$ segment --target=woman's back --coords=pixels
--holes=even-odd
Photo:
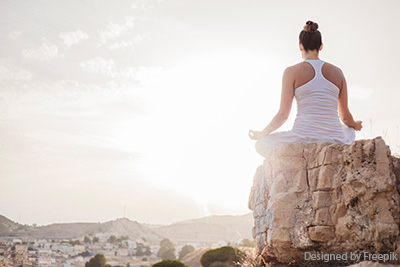
[[[283,75],[281,101],[279,110],[268,125],[261,131],[249,130],[249,138],[258,140],[255,145],[258,153],[265,157],[272,148],[289,143],[326,142],[349,144],[355,140],[355,131],[362,128],[361,121],[354,121],[353,117],[348,108],[347,99],[347,85],[342,71],[337,67],[324,61],[319,59],[319,51],[323,49],[322,36],[318,29],[318,24],[312,21],[307,21],[299,35],[299,47],[304,61],[298,64],[286,68]],[[290,114],[293,98],[295,98],[297,103],[297,115],[292,129],[288,131],[274,132],[277,129],[286,121]]]
[[[293,66],[291,66],[294,70],[296,77],[294,83],[294,87],[295,89],[305,84],[313,79],[315,75],[315,71],[312,65],[312,61],[322,61],[322,60],[315,60],[305,60]],[[323,75],[326,79],[334,84],[339,88],[341,87],[343,76],[340,69],[334,65],[327,62],[323,60],[324,64],[321,67],[321,71]]]
[[[308,64],[313,68],[314,77],[301,85],[295,88],[294,93],[297,104],[297,116],[292,130],[301,136],[310,138],[314,141],[321,141],[338,142],[348,144],[354,140],[355,137],[354,128],[349,128],[348,132],[344,132],[343,126],[340,122],[338,111],[338,101],[340,89],[336,84],[326,78],[323,73],[323,68],[325,61],[318,59],[313,60],[304,60],[303,63]],[[330,75],[336,83],[340,78],[336,74],[336,78],[332,75]],[[309,75],[309,71],[306,69],[304,76]],[[299,72],[299,75],[302,79],[303,74]]]

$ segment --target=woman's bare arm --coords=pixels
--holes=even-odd
[[[340,118],[345,125],[355,128],[356,130],[360,130],[362,126],[361,125],[361,121],[354,121],[353,117],[348,107],[348,101],[347,84],[346,80],[344,76],[343,72],[341,72],[342,76],[341,90],[340,90],[338,102],[338,113]]]
[[[282,87],[281,96],[280,107],[278,111],[271,121],[261,132],[262,136],[267,135],[274,131],[284,124],[290,114],[291,109],[294,96],[293,76],[292,69],[289,67],[285,69],[282,80]]]

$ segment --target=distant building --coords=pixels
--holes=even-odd
[[[86,262],[84,261],[76,261],[75,263],[75,267],[85,267]]]
[[[84,252],[85,250],[85,246],[83,245],[75,245],[73,249],[74,253],[78,254]]]
[[[99,239],[99,242],[107,242],[109,237],[109,234],[107,233],[98,233],[93,236],[96,237]]]
[[[34,250],[28,250],[28,254],[32,255],[30,256],[34,256],[38,255],[38,251]]]
[[[68,254],[74,251],[74,247],[67,243],[61,243],[57,244],[53,244],[51,248],[52,251],[60,252],[64,254]]]
[[[28,261],[32,262],[33,266],[37,266],[38,258],[36,256],[28,255],[27,260],[30,260]]]
[[[50,258],[40,258],[42,259],[38,259],[38,267],[50,267],[52,262]]]
[[[137,242],[135,241],[129,240],[125,241],[127,242],[129,248],[131,249],[135,249],[137,246]]]
[[[113,250],[99,250],[98,253],[100,253],[104,255],[105,256],[113,256],[115,255],[115,251]]]
[[[35,262],[32,261],[28,259],[24,259],[22,262],[22,266],[25,267],[31,267],[35,265]]]
[[[10,258],[4,258],[3,263],[4,266],[14,266],[14,263],[12,259]]]
[[[114,249],[114,246],[108,243],[106,243],[103,247],[103,249],[107,250],[111,250]]]
[[[12,241],[10,240],[4,239],[0,239],[0,244],[5,245],[12,245]]]
[[[119,249],[115,252],[117,252],[116,255],[121,256],[128,256],[130,251],[127,249]]]
[[[21,254],[28,251],[28,246],[26,245],[15,245],[15,251],[17,254]]]
[[[32,243],[36,242],[36,239],[34,238],[22,238],[22,241],[28,243]]]
[[[45,257],[47,258],[39,258],[38,261],[38,267],[61,267],[61,263],[56,261],[55,259],[50,257]]]
[[[51,249],[47,248],[40,248],[42,249],[38,249],[38,256],[43,258],[43,257],[47,256],[51,256],[53,252],[52,251]]]
[[[74,259],[69,259],[65,260],[62,264],[62,267],[75,267],[75,264],[76,260]]]

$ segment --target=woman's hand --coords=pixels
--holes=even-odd
[[[355,130],[356,131],[360,131],[362,128],[362,121],[355,121],[355,126],[353,127]]]
[[[249,130],[249,134],[248,134],[250,138],[254,140],[258,140],[263,137],[263,135],[261,131],[257,131]]]

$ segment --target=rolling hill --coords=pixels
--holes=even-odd
[[[187,220],[167,225],[152,225],[144,224],[124,218],[120,218],[115,220],[102,223],[56,223],[48,225],[35,227],[33,226],[20,224],[0,215],[0,237],[25,237],[48,238],[80,238],[87,235],[92,235],[101,233],[119,236],[129,236],[130,239],[141,242],[145,241],[151,244],[158,244],[162,238],[168,238],[176,244],[195,243],[200,243],[204,245],[221,242],[233,242],[238,241],[244,238],[252,239],[253,218],[251,213],[239,216],[227,215],[216,215],[195,219]]]

